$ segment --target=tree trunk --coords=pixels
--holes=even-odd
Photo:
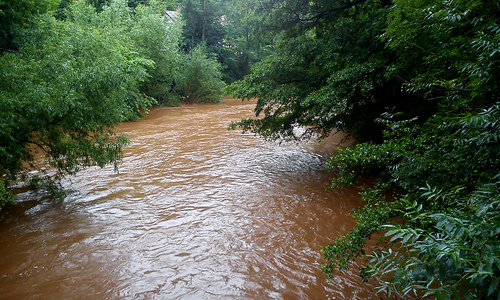
[[[206,18],[206,13],[205,0],[201,0],[202,8],[202,42],[205,43],[205,36]]]
[[[246,40],[247,44],[245,57],[244,70],[244,74],[242,75],[246,76],[248,74],[249,64],[250,43],[249,36],[249,27],[246,27]]]

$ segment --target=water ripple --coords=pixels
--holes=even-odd
[[[2,250],[0,293],[4,299],[29,298],[60,298],[85,299],[89,297],[112,299],[376,299],[372,285],[363,285],[354,272],[348,272],[329,283],[319,269],[323,263],[320,251],[332,238],[348,231],[355,224],[346,214],[360,203],[356,190],[325,191],[333,174],[323,169],[326,159],[332,152],[324,145],[264,142],[254,135],[225,130],[231,121],[250,116],[253,104],[227,100],[221,104],[152,109],[146,119],[121,125],[118,129],[130,133],[133,143],[127,149],[119,173],[114,173],[112,167],[87,169],[64,183],[77,191],[58,204],[27,192],[19,197],[27,207],[11,213],[0,222],[0,246]]]

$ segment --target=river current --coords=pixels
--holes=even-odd
[[[378,299],[373,285],[362,283],[355,268],[328,281],[320,269],[324,262],[320,250],[331,241],[353,227],[355,221],[346,214],[361,203],[356,189],[326,190],[335,172],[324,168],[328,157],[334,154],[340,138],[333,137],[321,142],[286,143],[266,142],[256,135],[226,130],[230,122],[251,116],[255,103],[224,98],[223,103],[165,108],[154,108],[144,119],[119,125],[115,131],[129,133],[132,144],[125,148],[123,161],[116,174],[111,166],[104,168],[90,168],[64,180],[62,185],[76,191],[61,201],[55,201],[42,192],[29,191],[18,194],[19,204],[3,212],[0,222],[0,299]]]

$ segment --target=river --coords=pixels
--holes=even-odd
[[[87,169],[63,181],[63,185],[76,191],[61,201],[54,201],[41,192],[29,191],[18,194],[19,204],[4,212],[0,220],[0,299],[377,299],[373,285],[361,283],[357,270],[347,272],[329,282],[320,270],[324,262],[320,250],[333,239],[353,227],[355,221],[347,216],[351,209],[361,204],[356,189],[325,191],[335,173],[324,168],[327,158],[334,153],[338,140],[334,137],[322,142],[286,143],[266,142],[256,135],[226,130],[230,122],[251,116],[255,103],[225,98],[222,103],[153,109],[144,119],[120,125],[116,130],[130,133],[132,144],[125,149],[125,156],[117,174],[112,167]]]

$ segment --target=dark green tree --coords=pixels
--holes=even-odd
[[[328,135],[333,129],[342,130],[359,141],[380,141],[382,137],[382,127],[373,121],[388,109],[402,112],[404,116],[413,116],[420,115],[423,120],[432,112],[432,102],[425,102],[417,95],[411,95],[401,88],[403,81],[396,76],[388,76],[386,70],[394,56],[392,52],[379,37],[383,34],[386,24],[386,17],[389,11],[386,4],[375,1],[354,1],[347,4],[338,2],[325,1],[311,3],[281,2],[273,1],[262,5],[268,8],[265,20],[269,22],[268,28],[273,29],[279,33],[274,49],[274,54],[255,66],[254,72],[233,86],[232,93],[242,99],[259,98],[255,113],[258,118],[244,120],[238,124],[245,130],[255,131],[270,138],[298,138],[293,131],[296,126],[303,126],[307,128],[302,137],[309,137],[315,133],[322,137]]]
[[[200,44],[205,44],[208,52],[215,54],[220,54],[224,45],[225,30],[222,23],[222,17],[223,13],[217,0],[184,0],[181,5],[181,11],[185,24],[183,30],[183,40],[181,46],[186,53]]]
[[[225,8],[224,21],[224,26],[226,30],[225,43],[227,53],[225,74],[226,82],[232,82],[241,79],[249,74],[251,67],[257,62],[263,59],[268,53],[266,46],[270,45],[272,40],[267,32],[260,30],[261,18],[258,13],[261,6],[260,1],[238,0],[222,0],[221,5]]]
[[[260,34],[256,31],[260,25],[260,17],[256,12],[260,7],[260,1],[239,0],[235,1],[223,0],[182,0],[180,10],[185,21],[185,25],[183,29],[183,38],[180,46],[186,53],[195,46],[204,44],[209,55],[214,55],[222,66],[223,79],[227,84],[242,78],[249,72],[250,66],[265,56],[264,45],[269,44],[268,34]]]
[[[20,45],[19,36],[23,30],[30,27],[34,16],[48,12],[55,12],[61,0],[39,0],[29,1],[7,0],[0,0],[0,52],[17,50]]]

